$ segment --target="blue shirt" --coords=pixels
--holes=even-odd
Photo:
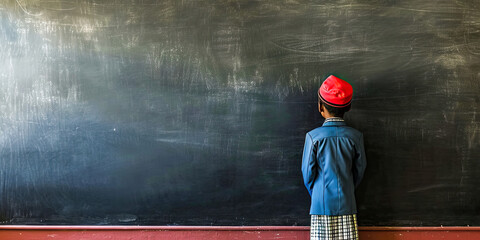
[[[306,136],[302,161],[302,171],[304,183],[311,197],[311,203],[310,214],[319,215],[340,215],[355,214],[357,211],[354,191],[356,186],[358,186],[363,176],[366,166],[366,161],[363,138],[363,134],[357,130],[347,126],[343,120],[337,121],[328,121],[332,119],[327,119],[322,127],[317,128],[307,133]]]

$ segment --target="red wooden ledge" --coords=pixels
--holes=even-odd
[[[261,239],[298,239],[309,240],[309,226],[52,226],[18,225],[0,225],[0,239],[5,240],[27,240],[45,239],[78,240],[117,239],[121,240],[134,239],[167,239],[184,240],[188,239],[203,240],[225,240],[236,239],[240,240]],[[480,239],[480,227],[443,227],[359,227],[360,237],[361,240],[434,240],[440,239],[447,240],[467,240]]]

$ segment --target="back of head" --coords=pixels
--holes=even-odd
[[[330,106],[326,104],[322,103],[323,105],[327,110],[330,114],[336,117],[340,117],[343,118],[344,114],[350,110],[351,108],[351,104],[345,107],[339,108]]]

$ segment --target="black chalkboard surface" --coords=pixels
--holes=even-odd
[[[355,96],[352,111],[345,116],[348,124],[364,132],[368,162],[366,177],[357,192],[360,225],[424,226],[437,225],[480,225],[480,6],[477,1],[334,1],[272,0],[256,1],[134,0],[124,1],[76,0],[7,0],[0,3],[0,217],[3,224],[210,225],[309,225],[309,196],[303,185],[300,168],[305,133],[323,123],[316,109],[316,90],[324,78],[333,73],[354,85]]]

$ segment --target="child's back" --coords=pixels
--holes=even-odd
[[[310,154],[312,160],[316,160],[319,168],[315,170],[317,175],[313,180],[305,179],[311,183],[311,192],[312,202],[310,214],[323,215],[340,215],[356,213],[356,206],[354,192],[355,186],[357,186],[361,177],[358,173],[358,171],[362,172],[362,166],[357,166],[363,162],[360,156],[364,156],[363,149],[363,137],[361,133],[355,129],[347,126],[344,121],[327,121],[320,127],[309,132],[306,138],[306,144],[312,145]],[[319,146],[313,146],[315,142]],[[309,158],[307,155],[303,158]]]

